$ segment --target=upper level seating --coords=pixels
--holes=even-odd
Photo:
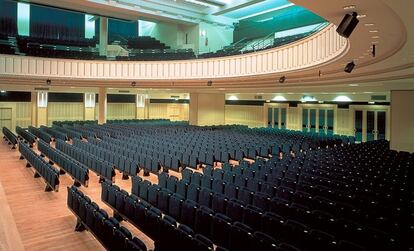
[[[89,230],[104,247],[108,250],[142,251],[146,251],[147,249],[144,243],[136,237],[134,237],[128,229],[120,225],[119,221],[114,218],[108,216],[108,213],[102,209],[88,197],[75,187],[73,186],[68,188],[67,207],[77,216],[77,223],[76,230],[78,231]]]
[[[19,143],[19,151],[21,154],[21,159],[24,158],[27,162],[27,167],[32,166],[35,170],[35,178],[41,177],[45,180],[46,184],[45,191],[58,191],[59,187],[59,171],[48,163],[41,157],[34,152],[30,147],[20,142]]]
[[[162,43],[158,40],[152,37],[146,36],[140,36],[138,37],[134,37],[128,38],[128,43],[127,41],[128,48],[137,49],[168,49],[171,47],[164,45],[166,44]]]
[[[17,136],[6,127],[3,127],[2,130],[4,136],[2,137],[9,143],[7,144],[12,145],[12,149],[16,149],[15,148],[18,143],[18,141]]]

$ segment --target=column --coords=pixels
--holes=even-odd
[[[35,127],[37,127],[37,92],[31,92],[31,125]]]
[[[189,117],[189,121],[190,125],[197,125],[201,126],[208,125],[225,125],[225,94],[208,94],[194,93],[190,93]]]
[[[47,127],[48,122],[47,115],[48,95],[48,93],[44,91],[39,91],[41,92],[32,92],[31,95],[31,124],[36,127],[40,127],[42,125],[46,125]]]
[[[144,94],[137,94],[136,97],[136,114],[135,118],[138,119],[143,119],[145,118],[146,100],[146,95]]]
[[[100,87],[99,90],[98,105],[99,103],[99,111],[98,124],[102,124],[106,123],[107,111],[107,89],[104,87]]]
[[[84,120],[95,120],[95,93],[85,93],[84,96]]]
[[[100,17],[99,19],[100,23],[99,42],[99,55],[101,56],[105,56],[107,55],[108,37],[108,18],[106,17]]]
[[[391,124],[390,145],[391,149],[395,150],[402,151],[414,152],[414,108],[414,91],[391,91]]]

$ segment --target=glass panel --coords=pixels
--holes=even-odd
[[[303,125],[302,127],[304,132],[307,132],[308,131],[307,127],[308,123],[308,109],[303,109],[303,115],[302,122],[303,120]]]
[[[286,129],[286,108],[281,108],[281,127],[282,129]]]
[[[17,8],[17,18],[18,34],[22,36],[29,36],[30,34],[30,5],[26,3],[18,3]]]
[[[355,119],[354,123],[355,127],[355,140],[361,142],[362,140],[362,126],[363,116],[362,111],[355,111]]]
[[[316,130],[316,110],[314,109],[310,109],[310,132],[315,132]]]
[[[378,135],[378,139],[385,139],[386,125],[386,112],[384,111],[378,111],[377,114],[377,125]]]
[[[272,127],[272,108],[268,108],[268,118],[267,125],[268,127]]]
[[[326,133],[325,130],[324,125],[325,127],[325,110],[319,110],[319,133]]]
[[[327,110],[327,133],[330,135],[334,134],[333,133],[334,127],[334,110]]]
[[[373,111],[367,111],[367,141],[371,141],[374,140],[375,121],[375,112]]]
[[[273,115],[274,113],[273,119],[274,117],[274,126],[272,127],[276,128],[279,128],[279,121],[278,117],[279,118],[278,116],[279,108],[274,108],[273,111],[274,109]]]

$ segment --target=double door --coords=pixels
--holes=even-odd
[[[319,108],[312,109],[304,108],[302,111],[302,127],[304,132],[318,132],[324,134],[333,134],[334,128],[334,109],[323,109]]]
[[[382,139],[386,139],[386,111],[376,110],[355,110],[354,130],[355,134],[355,140],[360,142],[365,141],[370,141]]]
[[[267,123],[268,127],[282,129],[286,129],[286,116],[287,110],[286,108],[278,107],[269,107],[268,110],[268,119]]]

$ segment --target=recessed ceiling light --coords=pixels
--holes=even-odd
[[[374,23],[365,23],[364,25],[368,27],[370,26],[374,26]]]
[[[378,30],[371,30],[368,32],[373,33],[378,33]]]
[[[356,5],[348,5],[343,7],[344,10],[355,9],[356,7]]]
[[[366,14],[361,14],[356,16],[358,17],[356,18],[365,18],[366,16]]]
[[[380,42],[378,41],[373,41],[370,43],[374,44],[378,44]]]
[[[375,104],[375,102],[373,101],[369,101],[368,104]]]
[[[381,37],[379,36],[372,36],[373,39],[377,39]]]
[[[367,94],[372,94],[374,92],[367,91],[363,93]]]
[[[349,84],[349,86],[359,86],[359,84]]]

